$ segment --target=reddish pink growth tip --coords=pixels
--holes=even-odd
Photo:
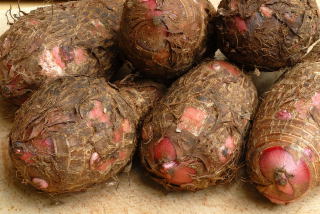
[[[227,62],[223,61],[216,61],[212,66],[213,70],[214,69],[220,70],[219,69],[223,68],[230,73],[235,76],[237,76],[241,74],[241,72],[238,68],[231,64]]]
[[[128,159],[129,158],[131,153],[130,152],[129,150],[124,150],[126,151],[119,151],[118,156],[118,160],[122,161]]]
[[[315,159],[314,158],[314,153],[310,148],[306,148],[305,147],[304,152],[305,157],[306,157],[311,160]]]
[[[260,12],[264,17],[271,18],[273,14],[273,10],[268,7],[264,5],[263,4],[260,8]]]
[[[33,158],[33,154],[29,152],[24,152],[23,150],[19,149],[15,149],[14,152],[17,157],[21,160],[28,164],[34,163],[34,160],[31,158]]]
[[[131,127],[130,123],[128,119],[124,119],[120,127],[114,132],[114,135],[113,140],[118,143],[119,142],[123,140],[123,138],[124,134],[129,133],[131,131]]]
[[[176,159],[176,151],[174,146],[170,139],[167,137],[163,137],[154,147],[154,159],[157,161],[172,161]]]
[[[54,47],[52,50],[52,55],[54,58],[55,63],[61,68],[63,69],[67,66],[66,65],[63,61],[62,57],[61,56],[60,48],[57,46],[58,47]]]
[[[97,120],[102,123],[108,123],[106,124],[110,125],[110,119],[108,115],[106,114],[106,110],[104,108],[103,104],[99,101],[95,100],[94,102],[94,106],[92,110],[88,113],[88,116],[90,119]]]
[[[100,159],[100,155],[96,152],[95,152],[91,155],[90,162],[90,168],[93,169],[95,168],[95,163],[99,161]]]
[[[230,136],[228,136],[225,141],[225,143],[224,145],[220,147],[219,152],[219,159],[221,163],[226,163],[228,160],[230,156],[231,156],[235,149],[234,139]]]
[[[177,131],[186,130],[193,134],[193,135],[198,136],[201,132],[203,126],[207,117],[207,112],[201,109],[193,107],[186,107],[180,119],[180,121],[177,126]]]
[[[141,2],[145,3],[148,7],[150,9],[155,9],[157,5],[155,0],[141,0]]]
[[[291,23],[295,23],[297,18],[296,17],[293,13],[289,12],[286,12],[284,15],[284,17],[287,21]]]
[[[39,152],[50,154],[53,153],[54,149],[53,141],[49,138],[48,138],[43,140],[43,139],[33,141],[32,144],[37,150]]]
[[[189,167],[182,164],[179,164],[174,161],[172,161],[162,164],[162,168],[161,170],[164,175],[167,179],[168,182],[174,184],[179,185],[184,184],[191,183],[193,179],[192,180],[192,175],[195,175],[196,173],[197,172],[193,169]]]
[[[238,31],[242,33],[243,32],[247,31],[248,30],[247,25],[245,21],[245,20],[238,16],[237,15],[234,19],[235,24],[237,29],[238,29]]]
[[[45,180],[38,178],[33,178],[32,181],[37,187],[41,189],[45,189],[48,188],[48,184]]]
[[[75,59],[75,63],[77,64],[81,64],[85,62],[86,62],[87,58],[87,54],[86,53],[83,49],[79,48],[78,48],[74,50]]]
[[[182,184],[191,183],[193,179],[192,180],[192,175],[196,174],[195,170],[187,166],[183,163],[176,162],[177,156],[176,150],[169,137],[164,137],[153,147],[154,159],[156,161],[160,162],[160,167],[161,167],[160,171],[162,174],[167,180],[170,183],[178,185]]]
[[[312,98],[312,104],[317,107],[319,108],[320,106],[320,93],[316,93]]]
[[[163,12],[161,10],[157,10],[157,4],[156,0],[141,0],[141,2],[145,4],[147,8],[151,11],[150,13],[151,17],[156,16],[160,16]]]
[[[233,11],[238,9],[239,1],[240,0],[231,0],[230,5],[230,9],[233,10]]]
[[[28,19],[27,22],[27,24],[36,26],[37,25],[41,23],[39,20],[35,19]]]
[[[265,196],[275,203],[284,204],[292,201],[298,198],[307,191],[310,185],[311,179],[310,172],[308,167],[304,160],[297,160],[287,151],[281,147],[277,146],[266,149],[261,154],[259,164],[262,175],[273,183],[264,188],[260,188]]]
[[[179,185],[184,184],[191,183],[192,181],[192,175],[195,175],[196,173],[197,172],[193,169],[189,167],[181,165],[178,165],[174,170],[171,177],[168,180],[170,183]]]
[[[283,110],[276,113],[276,118],[280,120],[290,120],[292,118],[292,114],[286,110]]]
[[[115,161],[115,159],[112,159],[102,160],[100,156],[97,152],[95,152],[91,155],[90,162],[90,167],[92,170],[96,170],[104,172],[110,169],[110,168]]]

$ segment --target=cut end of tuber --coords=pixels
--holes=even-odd
[[[269,185],[265,186],[259,186],[258,189],[271,201],[278,204],[286,204],[299,198],[309,189],[311,182],[311,178],[310,171],[308,166],[303,159],[299,159],[284,148],[282,147],[276,146],[264,150],[261,154],[259,162],[259,166],[262,174],[270,183]]]

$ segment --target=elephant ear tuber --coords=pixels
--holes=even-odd
[[[13,128],[10,134],[10,154],[19,176],[22,180],[45,192],[58,193],[80,191],[96,183],[101,183],[112,177],[116,176],[128,163],[131,159],[136,146],[136,130],[140,120],[158,99],[163,91],[163,86],[150,82],[127,83],[125,87],[120,84],[119,88],[113,85],[106,83],[104,79],[93,79],[85,77],[65,77],[42,87],[32,95],[30,99],[23,104],[21,108],[17,111]]]
[[[142,133],[141,156],[143,164],[155,180],[170,190],[187,190],[196,191],[218,183],[228,183],[235,175],[244,144],[243,139],[257,104],[257,93],[255,87],[250,79],[236,67],[224,61],[209,61],[203,63],[178,79],[172,86],[167,93],[147,116],[143,124]]]
[[[37,89],[43,84],[60,77],[67,76],[105,76],[110,77],[112,68],[117,64],[116,34],[119,30],[122,10],[124,0],[84,0],[56,4],[46,7],[37,9],[22,17],[11,26],[9,30],[0,37],[0,94],[11,102],[18,104],[22,103]]]
[[[170,79],[178,76],[185,72],[198,60],[204,55],[207,49],[207,37],[212,34],[209,22],[215,12],[214,8],[208,0],[127,0],[125,4],[121,23],[120,32],[121,37],[120,44],[124,52],[137,69],[141,70],[145,75],[165,79]],[[208,44],[212,44],[208,49],[214,53],[215,49],[213,42]]]
[[[250,67],[256,67],[271,71],[282,67],[291,66],[301,61],[310,48],[319,37],[319,14],[317,4],[315,0],[292,0],[284,1],[262,0],[222,0],[219,5],[218,12],[216,19],[216,31],[218,39],[218,46],[228,59],[236,63]]]
[[[297,65],[293,68],[287,71],[285,74],[273,87],[266,95],[258,110],[253,126],[248,146],[247,161],[249,173],[252,181],[260,192],[274,203],[285,204],[297,200],[319,183],[319,175],[320,127],[320,62],[305,62]]]

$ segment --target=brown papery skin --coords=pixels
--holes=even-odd
[[[268,71],[274,71],[279,68],[294,65],[302,60],[309,48],[319,37],[319,17],[318,8],[315,0],[291,0],[287,1],[255,0],[222,0],[219,5],[218,12],[216,19],[216,31],[218,39],[218,47],[232,62],[250,67],[257,67],[260,69]]]
[[[174,82],[168,92],[147,116],[143,124],[142,133],[141,155],[143,164],[150,173],[155,181],[163,185],[166,189],[179,191],[184,190],[196,191],[220,183],[228,183],[233,179],[239,167],[238,162],[244,146],[243,139],[255,110],[258,102],[256,89],[251,80],[235,66],[223,61],[215,61],[211,60],[201,64]]]
[[[163,86],[152,82],[144,81],[136,83],[127,82],[126,86],[109,85],[104,79],[93,79],[85,77],[65,77],[42,87],[32,95],[30,99],[23,104],[16,114],[13,128],[10,134],[10,155],[19,177],[24,183],[28,183],[40,190],[52,193],[59,193],[81,191],[96,183],[104,182],[118,174],[128,163],[131,159],[136,146],[136,130],[140,120],[159,98],[163,92]]]
[[[260,106],[255,118],[248,145],[247,160],[248,170],[252,181],[256,186],[258,190],[273,202],[279,204],[285,204],[297,200],[319,183],[319,169],[320,113],[320,62],[307,62],[296,65],[294,68],[288,70],[285,74],[273,87],[265,96]]]
[[[0,38],[0,94],[10,102],[20,105],[37,89],[43,84],[60,77],[67,76],[90,76],[94,77],[101,76],[111,77],[113,68],[117,66],[117,62],[118,48],[115,48],[117,35],[116,34],[119,30],[124,0],[85,0],[54,4],[54,5],[37,9],[18,19]]]
[[[303,59],[303,61],[316,62],[320,62],[320,36],[319,38],[312,48],[310,48],[310,52],[307,53]]]
[[[216,49],[215,42],[208,42],[207,37],[212,34],[209,22],[215,13],[214,9],[209,0],[127,0],[124,7],[120,30],[120,45],[127,57],[134,65],[138,69],[146,75],[150,77],[164,79],[171,79],[176,77],[187,71],[193,65],[208,51],[214,53]]]

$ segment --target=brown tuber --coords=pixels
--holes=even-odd
[[[315,41],[319,38],[319,14],[317,5],[315,0],[293,0],[283,1],[261,0],[222,0],[219,5],[218,12],[216,19],[216,31],[218,39],[218,46],[228,59],[236,63],[250,67],[257,67],[261,69],[272,71],[279,68],[293,65],[301,61]]]
[[[297,65],[286,73],[273,87],[266,95],[258,110],[253,126],[248,146],[247,161],[248,168],[252,182],[256,185],[258,190],[271,201],[278,204],[285,204],[297,200],[319,183],[319,152],[320,130],[319,126],[320,122],[320,62],[305,62]]]
[[[23,104],[16,114],[13,128],[10,134],[10,153],[14,166],[23,182],[28,183],[45,192],[56,193],[71,192],[84,190],[93,184],[104,182],[108,179],[117,175],[128,163],[131,159],[136,146],[136,129],[141,119],[163,93],[163,87],[152,82],[142,81],[135,83],[126,82],[122,84],[118,83],[119,89],[114,85],[107,84],[104,79],[93,79],[85,77],[65,77],[42,87],[32,95],[30,99]]]
[[[207,44],[210,44],[209,51],[213,53],[216,51],[212,41],[207,43],[207,37],[213,33],[209,25],[209,22],[215,13],[214,8],[208,0],[127,0],[124,7],[120,30],[120,45],[128,58],[134,65],[139,70],[148,76],[164,79],[169,79],[177,77],[188,70],[197,61],[204,55],[207,50]]]
[[[104,76],[110,78],[112,69],[117,63],[116,33],[119,29],[123,4],[125,0],[82,0],[84,1],[60,3],[47,7],[39,8],[20,18],[11,26],[9,30],[0,37],[0,94],[9,101],[13,103],[20,104],[24,102],[31,94],[36,89],[54,79],[66,76],[93,76],[91,77]]]
[[[238,168],[238,162],[244,146],[243,138],[246,134],[247,129],[257,105],[257,93],[255,87],[250,79],[236,67],[224,61],[209,61],[201,64],[174,82],[168,92],[147,116],[143,124],[141,151],[142,161],[147,170],[151,173],[154,180],[170,190],[187,190],[196,191],[218,183],[227,183],[234,177]]]

